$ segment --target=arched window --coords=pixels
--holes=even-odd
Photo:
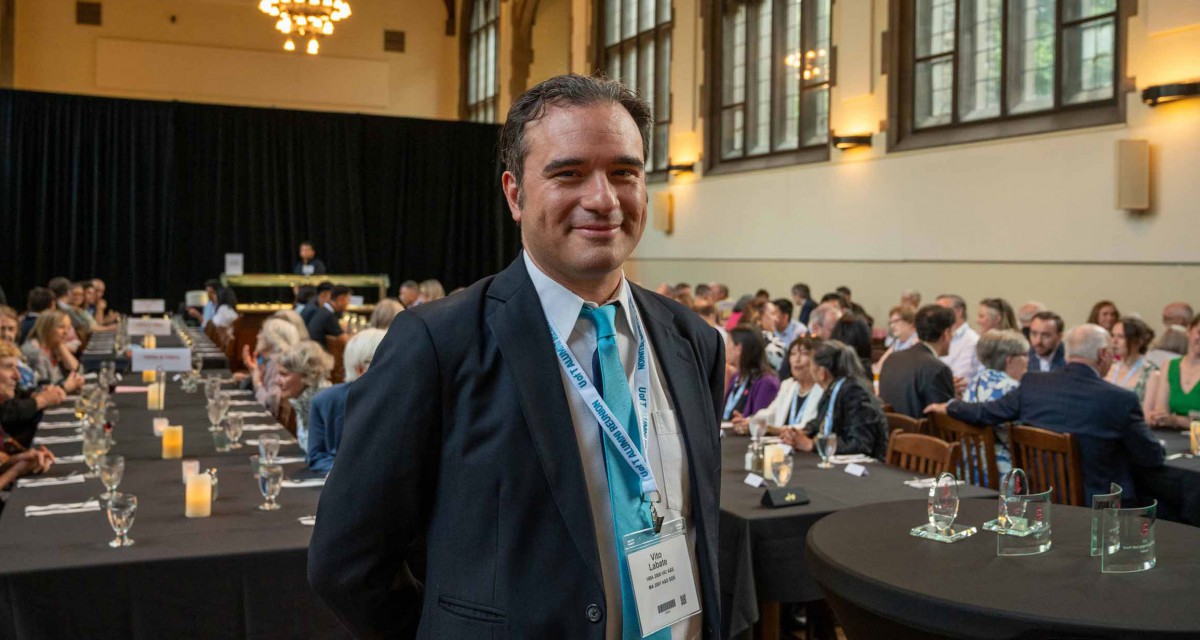
[[[498,106],[498,77],[497,64],[499,0],[474,0],[470,3],[468,28],[465,35],[467,40],[465,81],[463,89],[464,97],[464,117],[474,122],[496,122]]]

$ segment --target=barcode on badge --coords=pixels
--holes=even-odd
[[[676,599],[672,597],[672,599],[659,605],[658,606],[658,613],[661,614],[668,611],[676,606]]]

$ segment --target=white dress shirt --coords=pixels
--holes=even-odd
[[[618,544],[614,533],[604,450],[604,437],[595,418],[560,366],[559,371],[570,410],[588,491],[604,584],[606,604],[606,639],[620,640],[622,631],[622,602],[618,560]],[[696,538],[691,510],[686,451],[653,345],[646,334],[650,380],[650,410],[653,417],[644,452],[659,487],[662,501],[657,507],[667,522],[683,516],[687,530],[687,542],[699,596],[699,573],[695,552]],[[589,319],[579,317],[584,304],[595,307],[543,273],[523,251],[525,265],[539,297],[547,321],[560,336],[567,336],[566,345],[591,379],[593,355],[596,349],[595,326]],[[627,281],[623,278],[615,301],[619,303],[614,324],[618,348],[632,391],[637,343],[628,311],[638,312]],[[671,640],[692,640],[702,637],[703,613],[675,623],[671,628]],[[668,419],[658,420],[657,412],[670,412]]]
[[[817,408],[825,391],[818,384],[812,386],[805,398],[797,398],[799,389],[799,382],[794,378],[789,378],[781,383],[778,393],[771,404],[755,413],[753,417],[766,419],[769,426],[795,426],[788,421],[794,398],[801,404],[803,410],[794,425],[803,425],[817,417]]]
[[[980,336],[965,322],[954,332],[948,355],[940,357],[942,361],[950,367],[955,377],[960,377],[966,380],[972,379],[977,372],[982,369],[982,365],[978,359],[976,352],[976,346]]]

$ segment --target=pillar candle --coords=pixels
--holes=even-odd
[[[163,430],[162,441],[162,459],[178,459],[182,457],[183,443],[183,426],[168,426]]]
[[[764,451],[764,471],[763,475],[767,480],[775,481],[773,470],[773,463],[777,460],[782,460],[784,456],[784,450],[782,445],[770,444],[765,446]]]
[[[153,432],[156,437],[161,437],[165,429],[168,425],[168,419],[164,417],[157,417],[153,419]]]
[[[187,481],[185,500],[185,517],[190,518],[202,518],[211,516],[211,506],[212,502],[211,495],[212,488],[211,477],[206,473],[190,476]]]
[[[142,370],[142,381],[146,383],[154,383],[156,380],[156,372],[153,370]]]
[[[157,383],[153,383],[147,386],[147,410],[157,410],[159,402],[159,389]]]

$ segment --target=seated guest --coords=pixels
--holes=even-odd
[[[298,251],[299,259],[294,267],[293,274],[309,276],[326,274],[326,267],[322,261],[316,257],[315,247],[311,241],[305,240],[300,243]]]
[[[706,300],[713,303],[712,292],[710,285],[706,283],[698,283],[694,289],[694,296],[697,301],[702,300]]]
[[[820,301],[821,304],[836,304],[840,310],[844,312],[849,310],[849,303],[843,294],[836,292],[829,292],[823,295]]]
[[[774,370],[779,371],[786,362],[787,358],[787,343],[782,340],[777,333],[779,310],[773,303],[767,301],[760,307],[762,311],[758,318],[758,326],[762,331],[768,363]]]
[[[768,406],[775,398],[779,389],[779,378],[766,360],[765,342],[760,330],[739,326],[730,331],[726,343],[726,356],[727,366],[736,370],[727,383],[724,398],[724,408],[721,420],[726,421],[752,414]]]
[[[740,297],[732,306],[727,319],[724,325],[727,330],[731,330],[740,325],[757,326],[759,313],[756,313],[754,297],[747,294]]]
[[[674,288],[676,296],[686,295],[694,298],[692,286],[688,283],[684,282],[679,282],[681,283],[676,284]]]
[[[20,349],[27,362],[34,372],[37,384],[61,385],[67,393],[72,393],[82,386],[83,380],[78,371],[79,363],[69,348],[67,341],[70,335],[71,321],[65,313],[57,310],[49,310],[40,314],[30,337]]]
[[[1108,493],[1110,484],[1114,482],[1123,488],[1122,501],[1135,499],[1134,467],[1155,468],[1162,466],[1165,453],[1145,422],[1140,403],[1134,393],[1103,381],[1113,359],[1109,334],[1097,325],[1083,325],[1072,330],[1067,337],[1068,364],[1062,370],[1046,373],[1028,373],[1018,388],[996,400],[983,403],[952,402],[928,406],[927,412],[944,413],[969,424],[995,425],[1015,422],[1075,436],[1083,469],[1086,504],[1090,504],[1093,495]]]
[[[1042,303],[1034,301],[1030,301],[1022,304],[1018,311],[1018,320],[1021,330],[1028,340],[1030,331],[1034,315],[1047,309]]]
[[[1029,334],[1029,340],[1031,344],[1030,359],[1030,370],[1042,372],[1056,371],[1062,369],[1066,365],[1066,361],[1062,339],[1064,323],[1059,315],[1050,311],[1042,311],[1034,315],[1031,324]]]
[[[1165,329],[1163,335],[1157,338],[1146,355],[1148,361],[1154,364],[1161,370],[1165,370],[1169,362],[1187,353],[1188,347],[1188,340],[1186,328],[1171,325]]]
[[[1107,300],[1101,300],[1093,306],[1088,316],[1087,323],[1101,326],[1112,334],[1115,324],[1121,319],[1121,315],[1114,302]]]
[[[873,393],[857,356],[849,347],[834,339],[820,344],[812,355],[813,379],[824,391],[819,403],[816,417],[809,421],[803,430],[789,430],[784,432],[783,441],[801,451],[813,451],[814,439],[818,432],[837,435],[837,454],[864,454],[881,460],[886,452],[888,435],[886,419],[878,400]]]
[[[955,377],[964,381],[970,379],[981,367],[976,355],[976,346],[979,336],[969,325],[965,320],[966,304],[963,298],[955,294],[942,294],[936,300],[936,304],[953,310],[955,317],[954,332],[949,351],[942,359],[951,369]]]
[[[310,285],[303,285],[296,288],[294,303],[293,309],[298,313],[304,309],[317,294],[316,288]]]
[[[889,312],[888,328],[890,344],[888,348],[882,355],[880,361],[875,365],[876,371],[881,370],[884,362],[894,353],[906,350],[919,342],[915,326],[916,308],[904,304],[893,307]]]
[[[690,292],[677,292],[674,297],[674,300],[686,308],[692,308],[695,299]]]
[[[18,334],[15,341],[18,345],[24,344],[32,332],[33,327],[40,313],[52,308],[55,304],[54,294],[46,287],[33,287],[27,297],[27,307],[25,315],[21,320],[18,327]]]
[[[717,317],[717,309],[714,303],[706,297],[698,297],[694,303],[692,308],[703,320],[721,334],[723,340],[727,338],[728,334],[727,330],[718,324]]]
[[[103,325],[89,310],[89,305],[94,302],[94,287],[91,280],[85,280],[71,284],[70,299],[72,308],[87,321],[90,332],[105,331],[112,331],[117,327]]]
[[[348,342],[344,354],[345,382],[331,386],[315,394],[311,402],[308,433],[307,464],[310,470],[327,475],[333,465],[338,448],[344,424],[346,401],[350,385],[368,369],[376,349],[386,334],[383,329],[369,328],[361,331]]]
[[[289,309],[285,309],[274,312],[270,317],[284,320],[296,328],[300,340],[305,340],[310,339],[305,323],[301,317],[296,311]]]
[[[915,310],[920,308],[921,296],[920,292],[914,289],[903,290],[900,296],[899,304],[910,306]]]
[[[665,297],[671,298],[673,299],[675,295],[674,287],[669,283],[663,282],[656,287],[655,292]]]
[[[1146,357],[1149,345],[1154,340],[1154,333],[1143,320],[1133,317],[1126,317],[1115,322],[1112,327],[1113,349],[1116,360],[1110,370],[1106,380],[1119,386],[1132,390],[1143,404],[1143,410],[1149,415],[1153,413],[1151,405],[1158,397],[1158,387],[1161,381],[1160,368]]]
[[[815,308],[810,316],[810,321],[808,325],[811,334],[815,337],[822,340],[827,340],[832,339],[833,331],[837,323],[842,317],[844,313],[838,305],[834,303],[823,303]]]
[[[349,305],[350,295],[350,289],[345,286],[339,285],[333,288],[330,301],[325,303],[312,314],[307,324],[309,338],[326,349],[326,337],[332,337],[346,343],[349,336],[341,326],[339,320]]]
[[[17,478],[28,475],[41,473],[49,469],[55,459],[54,455],[43,447],[30,449],[18,442],[0,424],[0,491],[7,489]],[[0,405],[6,404],[16,397],[17,372],[10,362],[15,357],[12,346],[7,343],[0,343],[0,366],[0,382]],[[0,512],[5,502],[0,500]]]
[[[280,356],[301,341],[295,326],[285,320],[273,317],[266,320],[258,334],[255,350],[252,354],[248,345],[243,348],[243,362],[247,369],[256,400],[272,413],[278,413],[280,394],[278,372],[278,363]]]
[[[434,301],[445,297],[445,292],[442,284],[437,279],[429,279],[421,282],[419,286],[420,295],[416,304],[422,304]]]
[[[201,327],[206,326],[212,319],[216,313],[217,309],[217,301],[218,291],[220,284],[219,280],[214,279],[210,279],[205,282],[205,292],[207,297],[207,301],[201,310],[191,307],[188,308],[188,314],[193,318],[199,322]]]
[[[71,322],[74,333],[71,342],[77,339],[81,341],[85,339],[90,329],[90,324],[76,308],[72,301],[72,290],[73,286],[70,280],[64,277],[55,277],[50,280],[47,286],[55,295],[57,302],[57,309],[67,315]],[[82,292],[80,288],[80,302],[82,298]],[[77,347],[72,347],[73,352]]]
[[[369,323],[372,328],[380,329],[386,331],[390,326],[396,315],[405,310],[404,306],[399,302],[393,299],[387,298],[377,303],[369,319]]]
[[[114,324],[119,321],[120,314],[115,311],[108,308],[108,303],[106,297],[106,282],[98,277],[91,280],[93,287],[92,307],[89,309],[98,322],[104,325],[109,325]]]
[[[952,310],[936,305],[927,305],[917,312],[915,318],[916,331],[920,342],[917,346],[892,354],[881,369],[879,379],[879,397],[892,406],[895,412],[917,419],[923,418],[925,407],[931,404],[946,402],[955,396],[953,372],[939,357],[948,353],[954,330],[955,316]]]
[[[864,371],[871,371],[872,348],[871,343],[871,329],[868,323],[852,312],[847,312],[836,323],[831,334],[832,339],[837,340],[850,347],[856,352]]]
[[[792,375],[780,384],[779,392],[771,404],[755,413],[750,417],[766,421],[772,433],[780,433],[784,428],[793,427],[801,428],[816,417],[818,405],[823,392],[821,387],[815,385],[811,363],[812,354],[819,342],[809,336],[801,335],[790,344],[788,362]],[[749,419],[744,416],[733,420],[734,433],[743,434],[749,433]]]
[[[237,300],[233,290],[227,287],[222,287],[217,290],[217,296],[215,301],[216,309],[211,321],[214,326],[220,328],[226,328],[231,327],[238,317],[237,308]]]
[[[329,385],[329,377],[334,365],[333,357],[315,342],[308,340],[299,342],[279,357],[278,366],[279,400],[288,402],[295,413],[296,423],[296,435],[301,449],[308,453],[308,422],[311,402],[316,393]]]
[[[791,301],[781,298],[767,303],[765,315],[769,315],[773,321],[772,332],[784,345],[791,345],[799,336],[807,334],[807,328],[803,323],[792,319],[793,306]]]
[[[963,395],[963,401],[971,403],[979,403],[997,400],[1017,388],[1028,369],[1029,355],[1029,343],[1019,331],[1010,330],[991,330],[981,336],[977,348],[977,355],[985,368],[969,381]],[[1011,456],[1008,445],[1008,425],[994,425],[996,461],[999,472],[1004,473],[1011,469]]]
[[[978,306],[977,318],[978,334],[982,335],[991,330],[1016,330],[1018,326],[1014,312],[1010,304],[1002,298],[984,298]]]
[[[328,303],[331,299],[334,286],[331,282],[326,281],[319,283],[316,289],[316,296],[310,299],[305,307],[299,311],[301,318],[307,324],[312,318],[316,311]]]
[[[873,327],[874,320],[865,310],[861,305],[853,301],[852,293],[849,287],[842,285],[835,290],[844,297],[847,310],[853,313],[865,322],[869,327]]]
[[[1162,320],[1164,327],[1177,326],[1184,329],[1190,325],[1194,317],[1194,311],[1190,304],[1178,301],[1167,304],[1162,311]]]
[[[1200,316],[1196,316],[1189,324],[1187,330],[1188,345],[1186,354],[1167,363],[1165,384],[1160,384],[1159,399],[1150,422],[1155,426],[1184,429],[1188,428],[1190,423],[1189,412],[1200,411]]]
[[[803,325],[808,326],[811,312],[819,305],[812,298],[810,286],[805,283],[795,283],[791,290],[792,300],[797,311],[797,320]]]
[[[407,309],[416,305],[420,296],[419,284],[413,280],[406,280],[400,286],[398,293],[398,297],[402,305]]]
[[[22,386],[22,372],[23,360],[21,352],[12,342],[0,340],[0,380],[4,383],[13,378],[17,380],[14,390],[7,400],[0,400],[0,427],[23,448],[29,448],[37,431],[44,409],[60,404],[66,399],[66,392],[58,385],[49,385],[36,389]]]

